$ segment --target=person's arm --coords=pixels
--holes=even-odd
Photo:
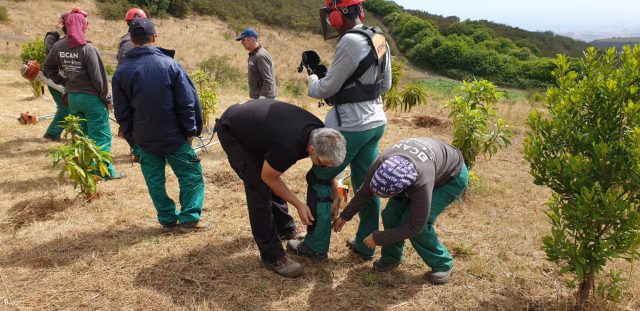
[[[345,223],[353,218],[374,196],[373,192],[371,189],[370,185],[373,175],[380,164],[380,160],[379,158],[370,166],[364,181],[361,186],[357,191],[354,197],[345,208],[339,216],[334,218],[333,223],[333,228],[335,232],[340,232]]]
[[[264,55],[257,58],[256,61],[256,65],[263,82],[261,91],[260,92],[260,96],[269,97],[275,96],[276,92],[275,75],[272,71],[272,60],[268,55]]]
[[[120,77],[122,72],[116,71],[112,79],[112,84],[114,104],[114,112],[116,119],[125,138],[129,143],[133,142],[133,108],[132,110],[130,99],[124,90],[123,82]]]
[[[306,225],[312,225],[314,220],[310,208],[305,203],[298,199],[296,195],[291,191],[281,178],[282,172],[280,172],[275,169],[265,160],[262,167],[261,176],[262,179],[265,183],[276,195],[292,205],[297,209],[301,222]]]
[[[382,88],[382,92],[386,92],[390,90],[392,86],[392,62],[390,54],[390,48],[387,42],[387,53],[385,53],[385,63],[384,76]]]
[[[59,73],[60,69],[59,59],[57,58],[58,50],[54,47],[47,56],[45,60],[44,69],[44,75],[55,83],[61,85],[66,85],[66,78]]]
[[[427,223],[431,207],[433,187],[433,183],[428,184],[414,189],[409,189],[408,196],[411,201],[410,203],[409,218],[406,222],[395,228],[382,231],[374,231],[372,235],[375,245],[384,246],[399,242],[408,239],[417,235],[422,231]]]
[[[187,138],[199,135],[199,133],[197,121],[198,113],[201,113],[199,105],[197,101],[197,94],[191,81],[181,67],[176,66],[174,76],[173,87],[174,99],[179,121],[182,125],[183,135]]]
[[[84,63],[92,84],[99,94],[99,96],[105,104],[111,104],[111,96],[109,90],[108,81],[105,68],[97,49],[91,44],[87,44],[85,48],[84,57],[85,55]]]
[[[360,51],[352,51],[352,49],[358,49],[356,45],[349,44],[349,39],[347,35],[341,39],[336,48],[334,59],[324,78],[320,79],[315,75],[308,76],[308,96],[318,99],[326,99],[336,94],[341,88],[344,83],[355,70],[358,66],[360,60],[354,58],[352,54]]]

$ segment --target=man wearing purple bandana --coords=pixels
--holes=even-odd
[[[380,272],[389,271],[398,266],[403,258],[404,240],[409,239],[416,251],[432,270],[427,276],[427,281],[434,284],[443,284],[448,281],[453,270],[453,259],[446,247],[440,242],[433,226],[438,216],[465,191],[468,181],[468,171],[461,152],[452,146],[431,138],[423,137],[402,140],[385,149],[370,168],[363,184],[345,209],[333,222],[334,231],[339,232],[348,221],[375,196],[390,198],[382,214],[382,219],[385,231],[375,231],[364,239],[364,244],[372,249],[377,245],[382,246],[381,257],[373,263],[373,269]]]

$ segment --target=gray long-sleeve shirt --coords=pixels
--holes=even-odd
[[[134,48],[134,44],[131,40],[130,33],[126,33],[126,34],[122,36],[120,40],[118,45],[118,49],[116,57],[117,62],[117,66],[119,66],[124,60],[127,52],[133,48]]]
[[[65,85],[66,92],[77,92],[90,94],[99,96],[105,103],[111,101],[111,96],[109,92],[108,81],[105,69],[101,58],[97,49],[89,41],[87,44],[73,48],[69,48],[68,39],[65,38],[55,43],[49,54],[47,56],[44,67],[44,74],[56,84]],[[64,76],[59,73],[59,70],[63,71]]]
[[[345,82],[357,68],[360,62],[367,56],[371,49],[365,37],[359,34],[347,33],[339,40],[336,47],[333,61],[325,77],[321,79],[313,78],[308,81],[308,96],[319,99],[325,99],[337,93]],[[338,126],[337,116],[334,107],[328,112],[325,118],[325,125],[340,131],[353,132],[365,131],[388,123],[383,109],[382,99],[379,97],[373,100],[355,103],[347,103],[339,105],[339,109],[342,126]],[[384,70],[383,93],[391,89],[392,75],[390,53],[388,52],[384,56],[386,60],[386,66]],[[373,66],[360,77],[359,81],[364,84],[375,84],[378,72],[378,66]],[[353,28],[360,28],[364,25],[358,25]],[[390,51],[389,46],[386,51]]]
[[[269,98],[274,98],[276,95],[276,80],[274,66],[271,56],[262,46],[259,46],[249,54],[248,63],[248,80],[250,92],[250,99],[257,99],[262,96]]]
[[[349,220],[374,197],[370,184],[373,174],[384,161],[396,155],[400,155],[408,159],[415,167],[418,173],[418,179],[414,184],[406,189],[402,195],[406,195],[410,200],[410,216],[408,221],[395,228],[373,232],[373,238],[376,244],[383,246],[395,243],[415,236],[421,232],[427,223],[431,207],[433,190],[454,178],[461,172],[464,162],[461,152],[451,145],[426,137],[406,139],[395,143],[383,151],[369,169],[368,173],[362,185],[340,216],[344,220]]]

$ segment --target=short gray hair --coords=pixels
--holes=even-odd
[[[319,128],[313,130],[310,135],[309,141],[309,145],[314,148],[316,155],[324,160],[329,161],[328,166],[333,167],[339,166],[344,160],[346,156],[346,140],[340,132],[334,129],[328,128]]]

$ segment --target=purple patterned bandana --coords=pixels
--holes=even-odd
[[[416,182],[417,178],[417,172],[413,164],[408,160],[405,157],[397,155],[390,158],[383,162],[381,166],[376,170],[370,182],[370,186],[374,194],[384,197],[390,197],[399,193]]]

